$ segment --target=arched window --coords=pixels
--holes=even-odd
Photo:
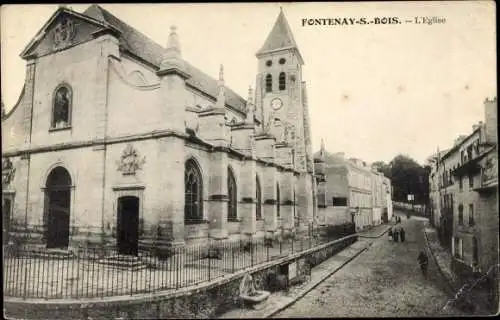
[[[65,85],[60,85],[54,93],[53,102],[52,116],[51,123],[51,127],[56,129],[69,127],[71,124],[71,118],[72,96],[72,92],[69,86]]]
[[[268,74],[267,74],[265,79],[266,87],[266,92],[271,92],[272,90],[272,75]]]
[[[202,176],[200,171],[197,165],[194,160],[191,159],[186,162],[185,167],[185,222],[186,224],[199,222],[203,220],[203,187]]]
[[[262,218],[262,206],[261,189],[260,182],[258,176],[256,176],[256,220],[261,220]]]
[[[279,75],[279,90],[285,90],[286,88],[286,76],[285,72],[281,72]]]
[[[280,217],[280,188],[278,182],[276,185],[276,197],[277,213],[277,217]]]
[[[227,184],[229,201],[228,202],[228,219],[229,221],[238,219],[237,218],[237,187],[235,178],[233,173],[231,169],[229,167],[228,169]]]

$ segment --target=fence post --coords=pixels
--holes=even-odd
[[[210,254],[213,246],[212,247],[212,243],[211,242],[209,246],[208,257],[208,281],[212,280],[211,279],[211,258]]]
[[[134,268],[132,268],[131,273],[130,289],[130,294],[132,297],[133,293],[133,282]]]
[[[251,266],[253,266],[254,262],[253,256],[254,252],[253,247],[253,241],[251,241],[250,244],[251,261]]]
[[[269,261],[269,247],[270,246],[266,245],[267,257],[267,261]]]
[[[174,248],[174,262],[176,273],[175,271],[176,278],[175,283],[176,281],[176,289],[179,289],[179,276],[180,270],[178,262],[178,257],[180,249]]]
[[[27,287],[26,289],[27,283],[27,264],[25,264],[24,269],[24,286],[23,295],[23,299],[26,299],[27,291]]]

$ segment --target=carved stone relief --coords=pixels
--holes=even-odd
[[[2,161],[2,185],[4,186],[9,185],[12,180],[13,180],[15,173],[15,169],[13,165],[13,164],[9,158],[3,158]]]
[[[63,18],[56,26],[53,31],[53,39],[55,48],[58,49],[71,45],[76,36],[77,30],[73,21],[73,20],[67,18]]]
[[[145,162],[145,157],[140,157],[137,150],[129,143],[126,148],[125,148],[119,161],[117,161],[118,171],[120,171],[125,175],[134,175],[137,170],[141,170]]]

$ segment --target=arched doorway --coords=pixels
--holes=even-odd
[[[53,169],[50,173],[46,181],[45,198],[45,221],[47,248],[67,248],[69,243],[70,218],[71,200],[71,188],[72,182],[69,172],[64,168],[59,166]]]
[[[117,245],[119,254],[130,255],[138,255],[139,226],[139,198],[135,196],[123,196],[118,198],[117,213]]]

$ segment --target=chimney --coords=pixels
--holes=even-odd
[[[498,139],[497,134],[498,123],[497,122],[497,99],[496,97],[491,100],[487,98],[484,103],[485,121],[485,134],[486,142],[497,143]]]

